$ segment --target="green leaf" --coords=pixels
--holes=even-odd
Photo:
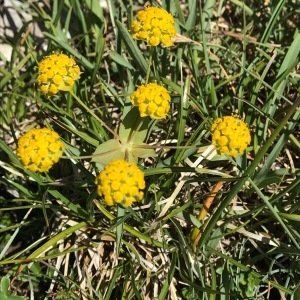
[[[120,21],[116,20],[116,24],[119,30],[127,49],[129,53],[132,58],[137,64],[141,71],[145,74],[147,73],[148,65],[142,53],[132,38],[130,34],[127,29]]]
[[[293,293],[294,299],[300,299],[300,281],[297,285],[297,286],[294,290],[294,295]]]
[[[154,149],[148,147],[150,146],[144,143],[138,146],[133,146],[131,151],[132,155],[139,158],[156,157],[157,155]]]
[[[298,64],[299,60],[300,46],[299,48],[300,40],[300,33],[296,33],[294,39],[287,52],[278,72],[277,79],[277,80],[274,84],[275,87],[277,92],[276,95],[277,99],[281,98],[286,87],[287,82],[286,78],[291,74],[291,70],[293,70]]]
[[[124,159],[125,157],[125,149],[117,139],[111,139],[99,145],[96,149],[93,155],[92,161],[95,162],[105,165],[109,163],[110,161],[120,159]]]
[[[64,117],[62,117],[62,121],[63,119],[65,123],[64,126],[64,127],[72,132],[85,141],[94,146],[98,146],[99,143],[100,142],[95,139],[91,137],[91,135],[77,129],[78,125],[73,122],[70,120]]]
[[[5,76],[2,79],[1,77],[0,86],[0,91],[14,76],[18,76],[18,73],[24,66],[28,61],[30,58],[32,54],[30,51],[23,59],[19,62],[18,63],[11,72],[7,72]]]
[[[253,10],[250,7],[246,6],[245,1],[233,0],[231,0],[231,2],[238,6],[242,8],[247,15],[251,16],[253,14]]]
[[[48,193],[52,195],[54,197],[59,200],[71,211],[77,216],[80,217],[85,220],[88,220],[89,217],[86,211],[78,204],[76,204],[72,202],[58,191],[54,189],[48,189]]]
[[[42,245],[32,253],[28,256],[26,260],[23,261],[27,262],[27,263],[39,258],[52,248],[55,247],[60,240],[64,240],[73,233],[78,230],[82,230],[87,224],[84,222],[80,222],[62,231],[55,235],[49,240]],[[19,269],[21,273],[25,266],[26,265],[22,264]]]
[[[293,214],[278,212],[278,215],[283,218],[287,220],[298,221],[299,223],[300,219],[300,215],[298,214]]]
[[[137,163],[137,158],[155,157],[156,155],[155,150],[147,145],[144,141],[146,139],[148,132],[149,124],[151,120],[149,117],[140,117],[140,115],[137,107],[133,107],[125,116],[122,123],[120,125],[118,133],[120,137],[123,151],[126,153],[126,157],[129,162]]]
[[[279,17],[281,12],[284,8],[284,6],[286,2],[286,0],[282,0],[278,2],[276,7],[273,12],[269,21],[267,25],[263,35],[260,41],[262,43],[268,42],[269,38],[274,31],[274,27],[276,24],[276,20],[281,17]]]
[[[116,52],[114,51],[109,51],[108,55],[110,56],[112,60],[113,60],[120,65],[125,67],[131,70],[135,68],[126,60],[126,59]]]
[[[9,295],[9,290],[10,280],[8,276],[4,276],[1,280],[0,285],[0,299],[3,300],[24,300],[24,297],[19,296]]]
[[[176,267],[176,263],[178,259],[177,252],[173,252],[171,263],[166,277],[165,281],[158,297],[158,300],[163,300],[167,298],[167,295],[174,276],[174,274]]]
[[[133,107],[126,115],[123,120],[124,121],[120,124],[119,131],[119,135],[123,144],[124,141],[125,143],[130,142],[135,145],[138,145],[143,143],[147,135],[148,131],[148,127],[151,120],[149,117],[147,117],[141,118],[137,107]]]
[[[117,224],[116,233],[116,251],[117,255],[119,255],[122,239],[123,234],[123,230],[124,222],[120,222]],[[120,221],[125,215],[125,209],[120,205],[118,205],[117,217]]]
[[[6,294],[7,294],[7,291],[8,293],[10,281],[8,276],[4,276],[1,280],[0,287],[0,291],[1,291]]]

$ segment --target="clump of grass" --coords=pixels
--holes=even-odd
[[[135,19],[138,11],[144,9],[143,2],[107,1],[107,5],[94,1],[55,1],[48,3],[31,2],[3,8],[4,15],[16,14],[5,20],[14,31],[13,35],[5,31],[0,42],[12,51],[5,57],[1,52],[0,79],[2,110],[0,116],[0,233],[0,272],[11,285],[4,290],[7,295],[15,294],[24,298],[49,299],[256,299],[299,298],[299,172],[299,102],[299,21],[296,16],[300,9],[294,1],[250,1],[245,4],[239,1],[206,1],[202,6],[196,1],[151,2],[151,6],[162,8],[175,23],[176,36],[165,37],[166,30],[147,29],[147,37]],[[58,133],[65,149],[62,158],[47,171],[26,168],[16,153],[19,138],[26,132],[45,127]],[[51,70],[45,81],[38,67],[43,58],[61,54],[70,58],[79,68],[71,86],[65,73],[53,80]],[[212,144],[211,126],[216,119],[223,119],[243,120],[243,130],[250,130],[251,138],[232,134],[237,128],[217,127],[224,137]],[[143,178],[143,185],[128,183],[124,171],[128,161]],[[101,171],[113,161],[121,161],[119,173],[115,166],[101,182],[101,193],[97,192]],[[18,15],[22,24],[17,31],[12,20]],[[149,84],[155,89],[146,90],[146,95],[138,91]],[[63,79],[63,87],[48,93],[51,83],[60,88]],[[114,201],[103,201],[103,194]],[[225,143],[230,152],[222,152]],[[61,66],[54,63],[54,71]]]

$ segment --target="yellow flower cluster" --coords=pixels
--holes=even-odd
[[[142,200],[144,195],[142,191],[145,187],[144,174],[135,164],[129,163],[123,160],[114,160],[109,163],[99,174],[96,179],[97,189],[98,194],[103,197],[106,204],[110,206],[116,204],[120,204],[125,207],[129,206],[134,202]]]
[[[172,38],[174,38],[176,34],[176,30],[174,24],[174,20],[173,16],[163,9],[158,7],[146,7],[145,9],[141,10],[137,13],[136,18],[132,23],[131,27],[131,31],[133,38],[147,41],[148,45],[153,46],[158,46],[160,43],[166,47],[169,47],[173,45]]]
[[[165,118],[170,109],[170,102],[171,98],[168,92],[164,87],[160,86],[155,83],[150,83],[145,85],[139,86],[135,92],[131,94],[130,98],[133,105],[139,107],[140,116],[143,117],[149,116],[154,119],[161,119]]]
[[[243,121],[238,118],[231,116],[224,116],[223,118],[219,118],[215,120],[211,126],[210,130],[212,134],[212,143],[216,148],[218,154],[226,154],[235,157],[239,154],[243,154],[249,144],[251,140],[250,131],[247,125]]]
[[[79,67],[74,60],[66,55],[61,53],[62,54],[52,54],[46,57],[39,63],[38,68],[38,74],[37,81],[40,86],[41,91],[48,96],[56,95],[59,91],[71,91],[73,87],[75,82],[80,76],[80,71]]]
[[[56,132],[47,128],[40,129],[33,129],[29,131],[20,137],[18,141],[17,155],[18,155],[25,168],[31,171],[36,172],[47,172],[54,164],[58,162],[63,153],[65,149],[65,145],[60,141],[59,136]]]

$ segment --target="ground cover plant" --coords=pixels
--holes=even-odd
[[[51,1],[4,1],[1,8],[0,69],[1,112],[0,117],[0,299],[300,299],[299,273],[300,238],[299,234],[300,166],[299,120],[300,88],[299,82],[300,20],[300,4],[298,0],[252,1],[132,1],[55,0]]]

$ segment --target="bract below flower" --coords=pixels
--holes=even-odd
[[[211,126],[210,130],[212,134],[212,143],[216,148],[218,154],[226,154],[234,157],[239,154],[243,154],[247,147],[251,141],[250,131],[246,123],[244,123],[241,119],[231,116],[224,116],[224,117],[216,119]]]
[[[58,134],[54,131],[47,128],[40,129],[33,129],[29,131],[23,135],[19,138],[18,143],[17,154],[25,168],[31,171],[36,172],[47,172],[54,164],[58,162],[63,153],[65,149],[65,145],[61,142]]]
[[[153,46],[157,46],[161,44],[166,47],[169,47],[173,45],[172,38],[176,37],[176,31],[174,23],[174,19],[172,15],[165,10],[161,8],[157,7],[147,7],[142,10],[138,11],[136,18],[131,25],[131,31],[133,38],[146,41],[148,45]]]

